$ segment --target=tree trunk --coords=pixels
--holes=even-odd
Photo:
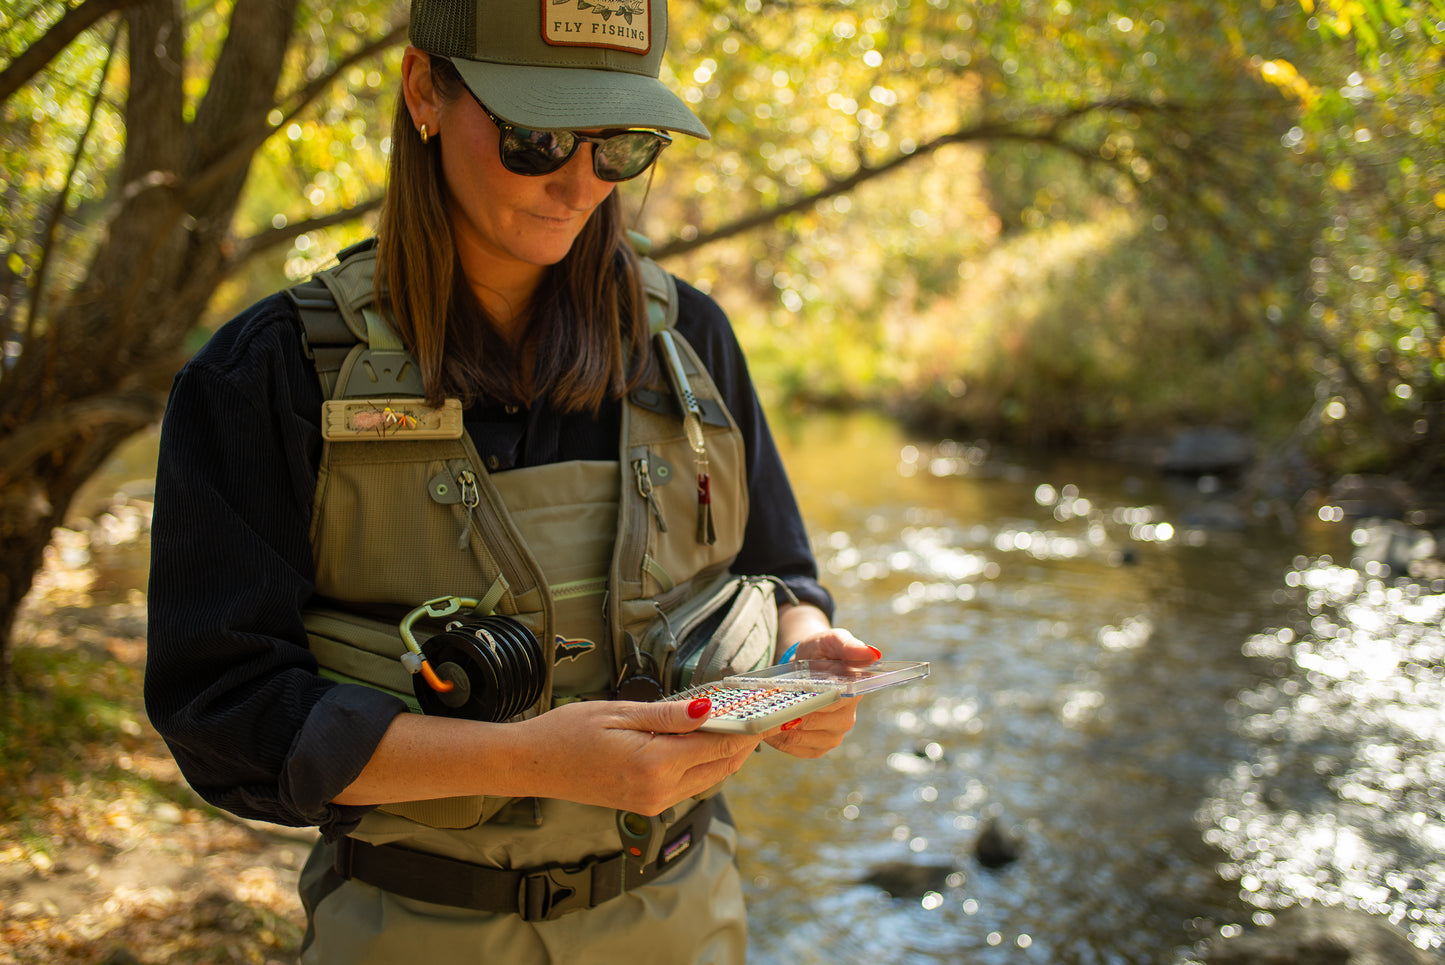
[[[194,328],[219,283],[236,268],[229,230],[259,138],[248,141],[236,132],[266,131],[294,22],[297,0],[235,0],[226,44],[217,60],[208,91],[188,123],[182,83],[185,33],[180,6],[175,0],[127,0],[126,17],[129,57],[125,151],[108,226],[80,283],[42,308],[39,324],[21,333],[21,353],[0,371],[0,669],[8,667],[8,646],[18,608],[29,591],[54,528],[62,524],[77,490],[127,437],[159,418],[184,339]]]
[[[0,490],[0,640],[9,640],[20,605],[32,586],[35,575],[43,564],[44,549],[49,543],[54,529],[61,524],[77,490],[105,461],[118,445],[141,426],[110,423],[101,428],[87,432],[67,445],[50,450],[30,474],[11,479]],[[8,680],[9,660],[7,647],[0,655],[4,678]]]

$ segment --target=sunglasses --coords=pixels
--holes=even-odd
[[[643,173],[673,139],[663,132],[647,130],[626,130],[595,136],[568,130],[535,130],[515,125],[498,117],[473,94],[473,98],[499,130],[499,154],[503,166],[512,173],[528,176],[540,176],[555,172],[568,162],[583,142],[593,144],[593,171],[600,180],[611,182],[627,181]]]

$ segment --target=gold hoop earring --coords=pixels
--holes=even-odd
[[[424,122],[419,129],[420,137],[423,145],[427,144],[429,139],[429,135],[427,126]]]

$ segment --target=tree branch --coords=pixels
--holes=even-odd
[[[774,207],[751,214],[692,238],[671,240],[655,247],[651,256],[659,259],[682,254],[772,223],[778,219],[804,210],[836,196],[849,193],[862,184],[929,156],[946,146],[985,140],[1025,140],[1053,144],[1089,160],[1104,163],[1104,159],[1089,154],[1059,138],[1059,128],[1088,114],[1119,109],[1140,110],[1161,110],[1169,105],[1136,100],[1105,99],[1076,105],[1061,112],[1042,117],[1003,121],[989,121],[944,134],[919,146],[911,153],[897,155],[882,164],[871,166],[861,163],[852,174],[829,182],[821,188]]]
[[[214,167],[216,157],[235,157],[231,145],[249,141],[244,132],[268,127],[266,117],[274,108],[279,80],[293,36],[297,0],[237,0],[231,11],[227,37],[216,58],[204,96],[197,105],[187,131],[188,150],[183,171],[185,176]],[[242,189],[256,146],[245,147],[246,163],[226,165],[226,176],[217,178],[203,193],[191,192],[185,201],[188,213],[207,221],[220,212],[231,212]]]
[[[232,261],[236,264],[275,248],[309,232],[323,229],[355,220],[380,207],[383,197],[377,195],[354,206],[325,215],[281,227],[267,230],[238,241]]]
[[[0,487],[27,471],[45,454],[60,449],[75,435],[114,425],[134,432],[155,421],[163,412],[166,397],[164,392],[135,390],[106,396],[89,397],[52,408],[8,433],[0,460]]]
[[[23,50],[0,74],[0,104],[4,102],[46,67],[62,51],[83,32],[105,16],[130,6],[140,0],[86,0],[82,4],[71,9],[38,40]]]
[[[305,87],[281,99],[290,103],[277,127],[283,126],[296,116],[330,86],[342,72],[355,64],[379,54],[399,42],[407,34],[407,22],[403,21],[393,25],[383,34],[364,44],[335,64],[332,69],[317,77]]]
[[[56,198],[44,228],[40,258],[35,273],[25,326],[24,345],[28,348],[33,340],[34,328],[40,305],[44,296],[44,289],[59,223],[65,212],[78,168],[85,154],[85,145],[93,128],[103,96],[106,79],[113,59],[121,25],[118,21],[113,28],[105,59],[101,68],[85,125],[77,140],[64,183]]]
[[[232,141],[227,151],[212,159],[207,166],[196,172],[186,185],[186,198],[206,196],[237,169],[251,161],[257,149],[279,129],[297,116],[329,87],[343,71],[356,63],[374,56],[398,42],[405,34],[407,26],[403,23],[393,25],[386,33],[366,43],[341,60],[331,69],[300,90],[281,99],[289,103],[277,125],[267,123],[255,125]]]
[[[830,198],[850,192],[861,184],[930,155],[946,145],[984,137],[982,127],[949,133],[920,146],[913,153],[897,155],[882,165],[871,167],[861,162],[855,172],[844,178],[832,180],[819,190],[803,195],[789,202],[744,216],[713,230],[689,239],[675,239],[656,246],[652,252],[652,257],[660,259],[689,252],[696,249],[761,227],[788,215],[804,210]]]

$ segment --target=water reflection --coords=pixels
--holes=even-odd
[[[1065,461],[1024,464],[984,447],[908,440],[886,422],[851,418],[780,430],[780,441],[844,622],[892,658],[931,660],[929,681],[865,697],[854,737],[835,757],[804,765],[767,753],[748,766],[731,797],[744,833],[743,867],[751,899],[754,962],[1184,962],[1204,939],[1233,930],[1298,887],[1301,874],[1318,882],[1304,894],[1427,915],[1434,906],[1415,895],[1442,892],[1439,862],[1376,858],[1376,830],[1419,847],[1439,828],[1440,764],[1413,747],[1380,753],[1380,727],[1341,738],[1333,759],[1351,762],[1334,798],[1349,808],[1391,808],[1392,822],[1358,822],[1329,844],[1360,870],[1353,893],[1300,856],[1322,853],[1320,831],[1278,817],[1278,794],[1308,797],[1321,782],[1315,746],[1304,773],[1272,783],[1287,755],[1263,749],[1282,740],[1277,730],[1340,715],[1366,685],[1380,694],[1379,712],[1350,715],[1395,721],[1427,714],[1440,695],[1414,682],[1410,701],[1380,676],[1392,662],[1377,641],[1337,653],[1338,633],[1309,619],[1288,641],[1289,657],[1261,655],[1262,627],[1279,626],[1304,594],[1335,627],[1348,613],[1354,633],[1374,641],[1386,617],[1356,599],[1370,591],[1307,561],[1342,551],[1349,537],[1343,524],[1288,533],[1244,520],[1215,485],[1177,485],[1112,467]],[[1019,860],[992,871],[977,858],[978,837],[991,825],[1018,832]],[[1417,628],[1440,615],[1385,588],[1382,606],[1396,626],[1408,612]],[[1297,672],[1332,682],[1334,704],[1289,678]],[[1440,667],[1441,655],[1418,654],[1419,634],[1409,642],[1418,665]],[[1402,780],[1422,799],[1402,808],[1396,790]],[[899,881],[891,898],[879,880]]]
[[[1299,629],[1284,627],[1249,638],[1244,651],[1268,663],[1274,671],[1267,681],[1241,694],[1234,709],[1235,727],[1252,745],[1253,753],[1235,764],[1200,812],[1206,838],[1228,853],[1223,874],[1237,880],[1249,903],[1270,910],[1301,900],[1339,903],[1393,919],[1424,947],[1445,943],[1445,630],[1445,588],[1408,582],[1387,583],[1349,568],[1301,560],[1285,581],[1303,594]]]

